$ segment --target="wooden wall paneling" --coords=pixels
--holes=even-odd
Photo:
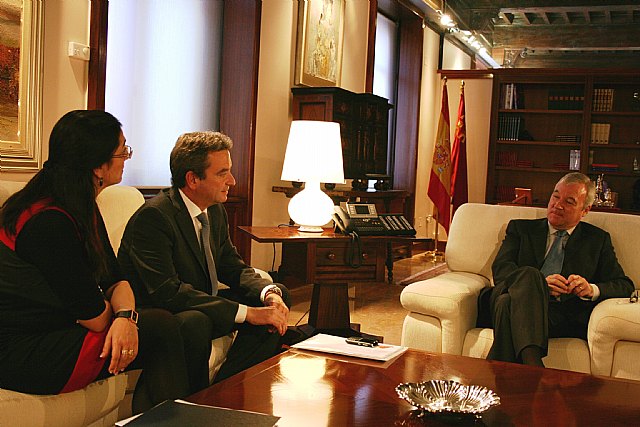
[[[417,161],[419,111],[422,62],[423,38],[422,19],[406,8],[400,8],[399,15],[400,22],[398,84],[395,109],[397,119],[394,139],[393,188],[406,190],[411,193],[405,204],[405,215],[409,221],[413,223]]]
[[[88,69],[88,88],[87,109],[104,109],[105,105],[105,91],[107,48],[108,12],[108,8],[109,4],[108,0],[91,0],[90,13],[90,59]]]
[[[256,113],[257,107],[257,93],[260,25],[261,15],[261,0],[235,0],[224,2],[223,48],[221,78],[221,88],[220,131],[231,137],[234,142],[234,146],[231,152],[233,164],[233,173],[236,180],[236,186],[230,190],[230,199],[234,203],[227,206],[228,210],[234,209],[234,215],[229,218],[229,224],[231,237],[241,256],[249,263],[251,243],[250,239],[237,231],[236,225],[251,225],[252,217],[253,182]]]
[[[377,23],[378,0],[369,0],[369,18],[368,33],[366,70],[365,83],[365,92],[373,92],[373,84],[375,60],[375,39]]]

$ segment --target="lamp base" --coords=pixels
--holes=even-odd
[[[299,232],[303,232],[320,233],[324,231],[325,230],[321,227],[315,226],[305,226],[301,225],[298,229]]]

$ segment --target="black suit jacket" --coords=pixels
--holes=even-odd
[[[118,260],[134,291],[138,305],[160,307],[175,313],[193,309],[205,313],[212,320],[215,336],[221,336],[232,331],[239,303],[220,296],[211,296],[211,286],[205,259],[200,247],[193,222],[178,190],[171,188],[165,190],[147,202],[135,213],[127,224],[119,250]],[[255,306],[261,305],[259,299],[261,290],[272,282],[263,278],[242,260],[230,239],[226,211],[221,203],[207,208],[211,231],[211,246],[219,281],[229,286],[243,302],[252,301]],[[277,285],[286,293],[286,289],[281,285]]]
[[[615,297],[628,297],[634,289],[633,282],[625,274],[616,257],[609,233],[588,223],[580,222],[576,227],[566,243],[564,261],[561,275],[567,277],[572,274],[577,274],[583,277],[590,283],[596,284],[600,290],[598,301]],[[529,266],[540,269],[544,262],[548,232],[548,223],[547,218],[533,220],[512,220],[508,224],[504,241],[492,265],[493,278],[495,284],[501,283],[506,277],[520,267]]]

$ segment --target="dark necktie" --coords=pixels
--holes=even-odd
[[[218,283],[216,270],[211,248],[210,243],[210,229],[208,217],[203,211],[197,217],[202,226],[200,233],[200,240],[202,249],[205,257],[211,283],[212,295],[216,295],[218,290]]]
[[[564,248],[562,244],[563,238],[567,233],[567,230],[558,230],[555,234],[555,239],[546,257],[543,265],[541,269],[542,274],[546,277],[549,275],[561,273],[564,259]]]

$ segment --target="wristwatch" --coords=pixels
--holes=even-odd
[[[265,292],[264,295],[264,299],[266,299],[269,294],[274,293],[282,297],[282,292],[280,288],[278,286],[274,285],[271,285],[267,287]]]
[[[115,314],[115,318],[124,318],[128,319],[134,323],[135,324],[139,323],[138,322],[138,314],[139,313],[134,310],[121,310],[116,313]]]

